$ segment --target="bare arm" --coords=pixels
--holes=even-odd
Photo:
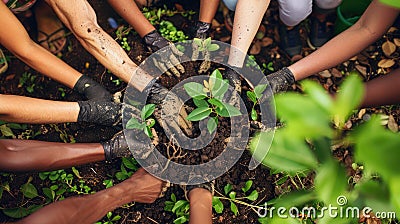
[[[45,100],[26,97],[21,96],[7,95],[0,94],[0,120],[11,122],[28,123],[35,123],[39,124],[48,123],[55,123],[76,122],[77,120],[80,108],[77,102],[65,102]]]
[[[137,89],[141,90],[154,78],[147,74],[142,74],[140,77],[135,75],[135,73],[137,66],[128,56],[125,52],[112,37],[105,32],[97,23],[96,15],[93,9],[86,0],[45,0],[53,9],[64,24],[73,32],[84,48],[90,52],[94,57],[114,74],[127,82],[131,81],[131,84]]]
[[[231,49],[229,57],[228,64],[238,67],[242,67],[248,50],[254,38],[261,23],[261,21],[265,13],[270,2],[270,0],[239,0],[236,7],[234,26],[233,29],[231,45],[238,49]]]
[[[332,67],[350,58],[371,44],[384,34],[399,14],[399,10],[385,5],[376,0],[374,0],[367,9],[357,23],[328,42],[319,49],[303,59],[288,67],[293,73],[296,80],[300,80],[321,71]]]
[[[0,5],[0,28],[0,44],[7,48],[9,50],[17,57],[30,66],[39,72],[71,88],[72,88],[82,74],[77,71],[49,52],[31,40],[28,34],[20,22],[1,0]]]
[[[141,37],[143,37],[150,32],[156,29],[155,28],[147,19],[146,19],[137,5],[134,0],[108,0],[108,2],[120,16],[126,20]]]

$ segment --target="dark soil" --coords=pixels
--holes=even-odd
[[[84,100],[81,96],[64,86],[40,74],[27,66],[16,58],[11,56],[10,52],[5,51],[6,55],[10,56],[11,60],[8,71],[0,77],[0,93],[28,96],[38,98],[65,101],[71,101]],[[238,198],[246,180],[253,180],[253,188],[259,192],[258,200],[253,204],[260,204],[271,199],[284,192],[283,188],[293,188],[289,182],[278,186],[274,183],[282,177],[278,175],[271,175],[269,169],[260,166],[254,170],[250,171],[247,166],[250,160],[250,155],[246,150],[238,163],[222,176],[217,179],[215,187],[218,192],[224,192],[224,186],[229,183],[233,185],[233,190],[238,192]],[[30,135],[24,130],[13,130],[16,136],[20,138],[27,138],[44,141],[61,142],[97,142],[109,139],[121,129],[117,127],[108,127],[90,124],[79,124],[72,123],[52,125],[27,125],[27,130],[32,130]],[[69,48],[63,52],[62,59],[75,69],[88,75],[114,93],[125,89],[126,85],[122,81],[118,86],[115,82],[118,78],[107,71],[96,59],[83,49],[74,36],[69,35]],[[132,207],[116,209],[113,213],[122,217],[118,223],[172,223],[176,216],[169,212],[164,211],[165,202],[173,192],[179,199],[184,199],[184,194],[179,186],[172,186],[166,193],[165,197],[158,199],[154,204],[145,204],[135,203]],[[36,172],[13,174],[12,178],[0,176],[0,184],[8,180],[11,188],[10,193],[4,192],[0,202],[0,208],[11,208],[20,206],[26,201],[19,189],[27,180],[30,176],[34,177],[32,183],[39,189],[50,186],[49,181],[41,181]],[[120,169],[121,160],[117,159],[114,163],[99,162],[77,167],[83,180],[95,191],[99,191],[105,188],[102,183]],[[229,119],[221,120],[216,138],[208,147],[200,152],[189,153],[180,163],[201,163],[206,162],[221,153],[225,145],[224,140],[229,136],[230,130]],[[260,53],[255,56],[259,64],[272,62],[274,71],[293,62],[279,47],[276,41],[269,45],[262,48]],[[240,215],[236,216],[229,210],[229,205],[228,201],[223,201],[226,208],[222,214],[214,214],[213,223],[257,223],[257,214],[248,207],[238,205]],[[108,5],[106,1],[88,0],[96,12],[100,26],[115,38],[115,30],[111,28],[107,21],[109,17],[116,18],[120,25],[125,24]],[[276,1],[272,1],[264,19],[265,37],[269,37],[275,40],[277,36],[278,17]],[[367,73],[365,80],[371,79],[379,75],[377,64],[382,56],[382,52],[379,48],[381,41],[371,47],[370,52],[364,52],[367,58]],[[132,49],[128,54],[135,63],[140,64],[149,54],[144,48],[138,35],[131,35],[127,37]],[[335,76],[327,77],[320,75],[316,75],[310,78],[317,80],[330,92],[335,92],[342,80],[342,76]],[[222,13],[218,12],[216,18],[221,26],[213,30],[212,35],[214,39],[228,42],[230,34],[224,25]],[[399,109],[387,107],[368,109],[367,114],[375,113],[379,111],[393,116],[399,124]],[[176,16],[171,18],[164,18],[172,21],[178,28],[187,31],[191,23],[187,18]],[[339,149],[336,153],[336,157],[351,168],[351,153],[346,149]],[[339,71],[351,71],[356,65],[361,64],[356,59],[337,66]],[[21,87],[20,79],[26,72],[37,78]],[[180,80],[163,76],[162,83],[171,88]],[[24,23],[30,26],[31,34],[34,38],[35,29],[34,24],[29,17]],[[44,198],[37,198],[26,203],[31,204],[45,204]],[[198,6],[182,1],[184,7],[196,10]],[[6,216],[0,212],[0,222],[15,220]],[[308,186],[312,186],[312,174],[303,181]],[[304,44],[303,55],[309,54],[313,51]],[[303,42],[305,42],[307,26],[302,25]],[[34,92],[28,92],[27,87],[35,83]],[[167,142],[166,138],[160,133],[160,143]],[[359,122],[359,118],[353,117],[353,122]],[[378,51],[374,58],[368,57]],[[299,90],[299,86],[295,85],[293,90]],[[72,173],[70,169],[66,169],[67,173]],[[186,72],[186,77],[193,73]],[[75,196],[71,193],[65,196]],[[273,71],[266,70],[265,74]],[[193,71],[192,67],[186,71]],[[354,175],[349,168],[350,175]]]

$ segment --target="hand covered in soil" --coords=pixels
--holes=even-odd
[[[293,73],[286,67],[285,67],[280,70],[271,74],[266,76],[273,93],[278,93],[284,91],[286,91],[289,87],[295,83],[295,79]]]
[[[125,192],[133,195],[133,201],[143,203],[152,203],[159,197],[162,192],[164,187],[165,187],[166,183],[158,179],[147,172],[144,168],[140,168],[128,179],[124,181],[132,186],[132,192]]]
[[[166,75],[172,76],[171,72],[177,77],[180,77],[185,71],[184,67],[180,63],[177,57],[183,56],[183,53],[178,50],[171,42],[167,40],[163,37],[155,30],[145,35],[143,39],[146,45],[150,51],[155,52],[165,47],[170,46],[167,48],[162,50],[162,52],[153,58],[154,65],[163,72],[165,71]],[[168,67],[169,69],[170,71],[168,71]]]
[[[157,81],[155,80],[150,83],[145,91],[149,91],[149,103],[153,103],[157,105],[157,107],[160,111],[161,107],[164,114],[163,118],[161,117],[161,113],[159,112],[155,113],[156,120],[159,122],[162,127],[166,128],[166,124],[167,125],[174,130],[171,130],[175,133],[180,133],[180,128],[188,135],[192,135],[192,126],[191,122],[186,119],[187,115],[186,109],[182,108],[179,112],[178,118],[174,117],[173,111],[176,111],[176,109],[181,107],[183,104],[182,100],[176,95],[172,93],[168,94],[169,90],[154,81]]]
[[[199,21],[197,21],[192,32],[193,32],[193,38],[199,39],[192,42],[192,60],[198,60],[200,53],[200,45],[205,41],[208,36],[211,26],[211,25],[212,24]],[[201,52],[203,57],[204,57],[204,61],[201,64],[199,69],[199,73],[205,73],[210,67],[211,66],[210,61],[210,53],[207,49],[203,48]]]
[[[80,108],[77,120],[79,122],[86,122],[95,123],[108,126],[114,125],[118,124],[121,120],[121,105],[113,102],[101,100],[97,101],[98,100],[91,100],[87,101],[77,101]]]
[[[123,157],[127,157],[131,156],[131,153],[124,134],[122,131],[113,136],[113,138],[107,141],[99,143],[102,145],[102,146],[104,150],[105,156],[106,161],[112,161],[112,159],[117,158]]]
[[[238,108],[240,107],[239,99],[236,97],[240,96],[241,90],[241,83],[240,76],[235,69],[234,71],[235,67],[232,68],[228,67],[224,74],[224,75],[229,81],[229,83],[234,89],[238,94],[231,94],[231,96],[228,96],[229,104],[230,104]],[[235,68],[238,70],[240,70],[240,68]]]
[[[89,100],[98,100],[98,101],[102,100],[106,101],[110,101],[112,100],[112,96],[105,88],[95,81],[89,77],[85,75],[82,75],[75,84],[73,88],[73,89],[81,94],[82,94]]]

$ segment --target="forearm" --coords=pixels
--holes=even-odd
[[[147,74],[145,74],[140,76],[136,74],[137,66],[128,56],[125,52],[112,37],[105,32],[97,23],[96,16],[94,11],[87,1],[79,0],[45,0],[48,2],[64,24],[73,32],[84,48],[90,52],[94,57],[114,74],[121,78],[126,82],[130,82],[132,79],[131,85],[140,90],[141,90],[154,78]]]
[[[74,197],[66,199],[65,200],[56,202],[41,209],[19,222],[19,223],[40,224],[51,224],[55,223],[64,224],[76,223],[85,224],[89,224],[94,223],[106,215],[107,212],[113,210],[119,206],[131,202],[132,198],[134,186],[128,186],[124,182],[113,187],[101,191],[94,194],[78,197]]]
[[[212,195],[208,190],[201,188],[195,188],[189,192],[190,210],[190,224],[211,224],[212,222]]]
[[[387,29],[394,21],[398,15],[398,11],[383,5],[377,1],[371,2],[371,4],[357,23],[331,40],[313,53],[292,65],[288,67],[292,72],[296,80],[300,80],[324,70],[332,67],[352,57],[374,42],[385,33]]]
[[[396,69],[387,75],[376,78],[370,81],[365,84],[365,94],[362,103],[361,107],[370,107],[387,105],[400,104],[400,69]]]
[[[6,139],[8,140],[0,140],[0,170],[16,172],[31,171],[48,171],[62,169],[93,162],[101,161],[105,159],[103,147],[98,143],[79,143],[73,144],[53,142],[49,142],[26,140]]]
[[[0,120],[11,122],[25,123],[36,124],[51,123],[55,123],[76,122],[78,117],[80,108],[77,102],[65,102],[45,100],[13,95],[6,95],[0,94]]]
[[[139,8],[136,4],[134,0],[108,0],[108,2],[121,17],[130,24],[133,28],[140,36],[141,37],[143,37],[150,32],[154,30],[155,30],[155,28],[144,16]]]
[[[242,67],[248,50],[254,38],[261,23],[261,21],[266,11],[269,4],[270,0],[239,0],[236,7],[234,25],[233,29],[231,45],[236,48],[231,49],[229,57],[228,64],[238,67]]]
[[[199,21],[207,23],[211,23],[215,15],[219,5],[220,0],[201,0],[200,2]]]
[[[71,88],[72,88],[81,75],[80,73],[46,50],[31,40],[28,34],[22,25],[9,9],[5,6],[3,2],[0,2],[0,17],[1,15],[0,27],[7,27],[7,29],[0,29],[0,44],[7,48],[9,50],[17,57],[30,66],[41,73]]]

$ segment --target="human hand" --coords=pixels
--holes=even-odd
[[[136,202],[143,203],[152,203],[158,198],[159,198],[163,191],[163,189],[166,185],[166,183],[148,173],[144,168],[139,168],[128,180],[127,178],[126,182],[136,187],[134,187],[132,192],[128,192],[133,195],[134,199],[132,199]]]
[[[82,75],[75,84],[73,88],[73,89],[81,94],[82,94],[89,100],[96,100],[98,101],[102,100],[107,101],[111,101],[112,97],[110,93],[102,86],[98,83],[86,75]]]
[[[295,79],[293,73],[286,67],[285,67],[280,70],[271,74],[266,76],[266,78],[268,81],[273,93],[278,93],[284,91],[286,91],[289,87],[295,83]]]
[[[90,100],[88,101],[78,101],[79,108],[80,108],[77,120],[79,122],[86,122],[95,123],[108,126],[114,125],[118,124],[121,120],[121,105],[110,101],[98,100]]]
[[[184,54],[176,48],[174,44],[167,40],[163,37],[155,30],[154,30],[143,37],[144,42],[150,51],[155,52],[165,47],[170,46],[164,50],[167,52],[163,52],[154,57],[153,56],[153,61],[156,67],[162,71],[166,71],[166,75],[172,76],[171,71],[176,77],[180,77],[185,71],[184,67],[180,63],[177,57],[180,57]],[[167,70],[170,68],[170,71]]]

